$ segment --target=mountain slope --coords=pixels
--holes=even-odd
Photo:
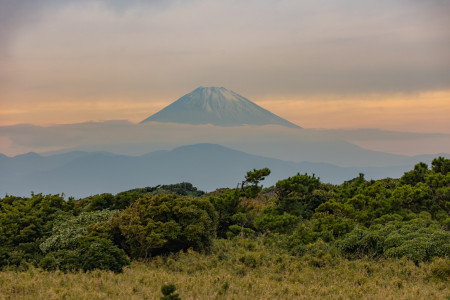
[[[300,128],[300,127],[268,111],[252,102],[246,98],[232,91],[222,87],[200,87],[190,93],[185,95],[155,114],[142,121],[141,123],[152,121],[191,124],[211,124],[221,126],[260,125],[274,124],[294,128]]]
[[[2,161],[0,177],[0,195],[9,194],[21,196],[28,196],[32,190],[36,193],[64,193],[68,196],[82,197],[105,192],[114,193],[138,187],[153,186],[160,184],[168,184],[186,181],[190,182],[200,189],[209,191],[222,187],[236,187],[248,170],[269,167],[273,173],[263,182],[265,186],[273,185],[279,180],[300,173],[316,174],[323,182],[340,183],[355,177],[361,172],[366,174],[366,178],[400,177],[405,171],[412,169],[413,165],[382,167],[341,167],[325,163],[312,163],[306,162],[296,163],[249,154],[214,144],[197,144],[177,148],[170,151],[157,151],[141,156],[128,156],[102,152],[86,153],[69,153],[64,155],[64,159],[59,155],[44,157],[34,154],[27,156],[28,163],[34,167],[27,169],[23,162],[23,156],[11,157],[2,157]]]

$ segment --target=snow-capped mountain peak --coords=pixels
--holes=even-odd
[[[199,87],[190,93],[185,95],[155,114],[142,121],[142,123],[151,121],[180,123],[191,124],[210,124],[222,126],[259,125],[275,124],[295,128],[300,127],[268,111],[252,102],[246,98],[234,92],[223,87]]]

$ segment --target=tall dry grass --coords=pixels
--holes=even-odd
[[[25,271],[6,271],[0,273],[0,299],[158,299],[162,296],[160,289],[163,284],[170,283],[175,284],[181,299],[374,299],[450,299],[450,290],[447,276],[450,263],[449,259],[438,259],[431,263],[422,263],[417,267],[413,262],[403,259],[381,260],[363,259],[351,261],[337,257],[327,261],[319,267],[315,266],[308,257],[296,258],[257,243],[245,242],[219,242],[212,254],[203,254],[190,251],[165,257],[157,257],[148,262],[135,262],[121,274],[105,271],[96,271],[85,273],[46,272],[32,267]]]

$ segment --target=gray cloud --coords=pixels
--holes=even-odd
[[[26,45],[36,51],[36,59],[55,59],[16,75],[18,85],[9,89],[26,89],[40,93],[65,93],[77,97],[88,95],[109,97],[116,94],[132,97],[178,95],[199,85],[223,85],[253,97],[268,95],[287,95],[333,93],[362,93],[411,92],[450,88],[450,2],[443,0],[421,1],[417,0],[379,1],[342,0],[332,1],[257,0],[239,1],[134,1],[104,0],[89,1],[25,0],[0,0],[0,44],[3,45],[0,56],[8,62],[16,38],[34,30],[32,25],[44,23],[51,19],[58,28],[44,36],[39,36]],[[54,47],[39,45],[39,40],[52,42]],[[67,21],[56,18],[62,13],[70,17]],[[0,79],[4,82],[11,74],[3,72]],[[105,11],[112,12],[113,16],[105,15]]]
[[[42,14],[46,12],[54,12],[59,8],[74,4],[79,5],[86,5],[95,3],[103,5],[107,8],[118,13],[122,13],[137,5],[147,6],[150,5],[167,5],[173,1],[151,0],[129,0],[125,1],[121,0],[0,0],[0,44],[4,46],[0,48],[0,51],[4,51],[17,30],[21,29],[25,26],[29,26],[37,22],[42,18]]]
[[[48,126],[44,127],[28,125],[0,126],[0,138],[6,138],[10,141],[10,145],[0,145],[0,153],[5,153],[11,156],[31,151],[42,152],[54,150],[63,150],[106,151],[131,155],[141,155],[152,151],[169,149],[183,145],[201,143],[215,143],[250,153],[287,160],[297,161],[317,159],[316,161],[323,161],[327,159],[334,163],[344,165],[339,155],[344,154],[347,164],[352,166],[352,157],[345,151],[352,151],[357,148],[345,142],[355,143],[367,149],[407,155],[446,153],[450,153],[450,134],[414,133],[365,129],[341,130],[296,129],[273,125],[257,126],[229,127],[219,127],[208,125],[197,125],[149,122],[142,124],[134,124],[123,121],[108,121]],[[379,162],[361,160],[366,164]],[[335,150],[342,153],[331,154]],[[329,151],[326,156],[323,151]]]

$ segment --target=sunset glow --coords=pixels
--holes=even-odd
[[[309,98],[302,96],[290,99],[271,100],[267,99],[250,99],[259,105],[292,122],[306,128],[378,128],[388,130],[418,132],[450,133],[450,91],[442,91],[417,94],[384,96],[386,95],[364,95],[357,97],[316,96]],[[153,99],[149,95],[149,99],[121,99],[73,100],[67,99],[63,100],[19,101],[12,103],[0,111],[0,125],[10,125],[24,123],[40,125],[79,123],[88,121],[127,120],[137,123],[168,105],[177,99]]]
[[[301,126],[311,128],[379,128],[393,130],[431,132],[450,132],[450,61],[449,6],[437,1],[423,2],[404,0],[395,3],[341,0],[330,2],[304,1],[247,1],[230,3],[225,1],[128,1],[122,4],[116,1],[61,1],[40,0],[36,1],[0,1],[0,126],[24,123],[42,125],[110,120],[126,120],[138,122],[200,86],[223,86],[236,92],[267,109]]]

